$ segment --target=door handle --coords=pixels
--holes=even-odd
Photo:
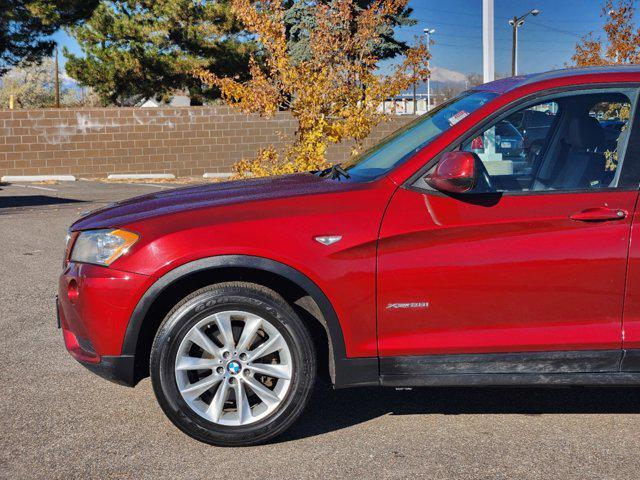
[[[627,211],[620,209],[614,209],[607,207],[595,207],[593,208],[589,208],[570,215],[570,219],[575,221],[592,222],[599,222],[606,221],[621,220],[627,217],[628,213]]]

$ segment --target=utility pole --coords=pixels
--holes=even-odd
[[[512,38],[512,76],[517,76],[518,74],[517,62],[518,62],[517,50],[518,38],[518,28],[523,27],[525,18],[529,15],[536,16],[541,12],[537,9],[533,9],[519,17],[515,16],[509,20],[509,25],[511,25],[513,29]]]
[[[58,49],[56,46],[55,55],[55,108],[60,108],[60,89],[59,70],[59,66]]]
[[[495,76],[494,49],[494,0],[483,0],[483,82],[486,83],[494,80]]]
[[[413,93],[413,115],[417,115],[417,88],[416,71],[416,67],[414,67],[414,72]]]
[[[426,42],[427,50],[429,57],[427,66],[430,71],[430,65],[431,61],[430,54],[430,49],[431,35],[437,31],[434,29],[424,28],[424,32],[426,36]],[[431,73],[429,70],[429,75],[427,78],[427,103],[426,110],[430,112],[431,104],[431,90],[430,81]]]

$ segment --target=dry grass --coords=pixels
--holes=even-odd
[[[202,177],[177,177],[179,178],[171,179],[162,178],[154,179],[119,179],[97,178],[93,178],[89,180],[106,183],[145,184],[174,184],[178,185],[187,184],[210,183],[216,183],[226,179],[206,179]]]
[[[60,183],[56,180],[42,180],[44,181],[30,182],[34,185],[57,185]]]

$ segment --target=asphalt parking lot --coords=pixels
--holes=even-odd
[[[640,388],[566,389],[420,389],[409,391],[362,389],[335,391],[319,386],[303,418],[281,438],[266,446],[224,450],[199,443],[182,434],[166,419],[156,404],[148,378],[134,389],[114,385],[91,374],[67,355],[55,323],[54,300],[66,229],[80,213],[120,199],[164,189],[169,185],[111,184],[83,181],[48,185],[0,185],[0,431],[0,477],[4,478],[225,479],[231,480],[333,478],[376,479],[424,478],[525,479],[637,479],[640,468]]]

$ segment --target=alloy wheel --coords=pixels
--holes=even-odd
[[[274,325],[264,318],[246,311],[230,310],[211,314],[201,320],[189,330],[180,343],[175,359],[175,377],[180,394],[189,407],[201,417],[216,424],[228,426],[244,426],[264,418],[274,412],[283,401],[289,389],[293,372],[292,355],[285,339]]]

